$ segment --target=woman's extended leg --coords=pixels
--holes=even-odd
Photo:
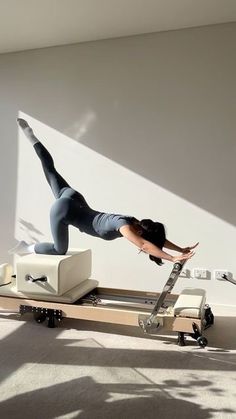
[[[70,186],[55,169],[53,160],[50,154],[40,141],[34,135],[33,131],[25,120],[18,118],[17,121],[20,126],[31,143],[34,147],[37,154],[41,161],[44,173],[54,195],[57,199],[51,209],[50,216],[51,229],[53,237],[54,243],[38,243],[34,245],[30,245],[24,241],[20,241],[14,248],[9,251],[10,254],[16,253],[20,255],[36,252],[35,253],[45,254],[60,255],[65,254],[68,248],[68,216],[70,212],[70,207],[72,203],[72,200],[67,198],[62,198],[61,196],[64,191],[69,191],[69,194],[74,194],[75,192]]]
[[[63,192],[64,188],[70,188],[70,186],[56,170],[54,166],[54,163],[52,157],[48,151],[43,145],[41,142],[38,142],[34,144],[34,148],[37,154],[41,161],[44,173],[48,183],[49,184],[54,195],[57,199],[60,197],[62,192]]]
[[[17,121],[19,125],[22,129],[28,139],[29,139],[41,161],[44,173],[47,180],[51,188],[55,198],[60,198],[63,188],[70,188],[70,186],[56,170],[54,166],[54,162],[52,157],[48,151],[44,146],[35,136],[32,129],[24,119],[18,118]]]

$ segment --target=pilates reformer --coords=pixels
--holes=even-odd
[[[203,348],[208,344],[207,340],[203,335],[203,331],[214,323],[214,317],[210,307],[206,303],[206,294],[204,289],[186,288],[178,295],[172,294],[171,292],[182,270],[185,263],[178,262],[174,263],[171,273],[161,293],[99,287],[97,281],[89,278],[91,274],[91,250],[73,250],[64,256],[34,255],[23,256],[16,266],[16,275],[12,275],[11,269],[5,269],[4,285],[0,287],[0,308],[11,312],[15,311],[21,315],[32,312],[37,323],[47,322],[48,327],[53,327],[64,318],[69,318],[141,327],[144,333],[155,335],[161,332],[178,332],[178,338],[177,343],[181,346],[185,345],[185,335],[190,336],[197,341],[198,345]]]

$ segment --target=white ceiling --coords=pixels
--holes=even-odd
[[[60,45],[140,34],[198,26],[236,21],[236,0],[0,0],[0,53],[16,51]]]

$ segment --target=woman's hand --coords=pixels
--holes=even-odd
[[[196,252],[191,251],[190,252],[181,254],[182,255],[176,256],[172,256],[172,261],[173,263],[178,262],[179,262],[190,259],[195,253]]]
[[[195,245],[184,248],[181,249],[182,253],[185,253],[183,254],[191,252],[192,250],[198,246],[199,242],[195,244]]]

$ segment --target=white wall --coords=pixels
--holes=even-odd
[[[236,23],[184,30],[38,50],[0,56],[0,131],[2,147],[0,170],[1,194],[1,235],[0,248],[1,262],[8,260],[7,249],[15,243],[14,237],[30,240],[50,240],[48,211],[53,199],[43,176],[39,162],[30,145],[18,130],[14,121],[18,114],[28,119],[38,135],[53,154],[57,168],[70,183],[84,194],[92,207],[100,210],[134,215],[138,218],[151,218],[165,222],[170,240],[185,246],[200,240],[200,245],[194,258],[188,264],[188,268],[203,267],[211,271],[218,268],[228,269],[236,277],[235,247],[236,229],[235,168],[235,49]],[[151,290],[161,290],[172,265],[167,262],[164,267],[158,268],[144,255],[138,255],[136,248],[123,239],[107,242],[81,234],[78,230],[71,229],[71,247],[91,247],[93,251],[93,276],[104,286]],[[174,290],[178,291],[186,286],[199,286],[207,289],[209,302],[236,304],[236,287],[228,283],[213,280],[205,281],[180,279]]]

